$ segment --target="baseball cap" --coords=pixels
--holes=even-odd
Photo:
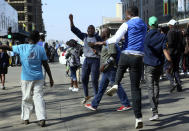
[[[169,21],[168,24],[169,25],[174,25],[178,22],[177,21],[173,19]]]
[[[150,26],[155,25],[159,24],[157,23],[158,21],[157,17],[153,16],[149,18],[149,24]]]

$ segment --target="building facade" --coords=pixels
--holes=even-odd
[[[149,17],[154,16],[158,17],[159,21],[159,23],[164,23],[168,22],[172,18],[177,20],[184,19],[189,17],[189,0],[121,0],[121,1],[123,4],[123,16],[125,16],[125,11],[126,11],[128,7],[133,6],[137,6],[139,9],[139,14],[142,19],[147,23],[149,18]]]
[[[0,3],[0,37],[2,36],[6,36],[8,33],[8,28],[12,27],[11,28],[12,33],[17,33],[18,31],[18,14],[16,10],[6,2],[3,0],[1,0]]]
[[[19,28],[24,29],[26,31],[31,32],[31,31],[36,29],[37,30],[44,33],[45,30],[42,15],[42,1],[40,0],[4,0],[6,1],[14,8],[17,10],[18,14],[18,18]]]

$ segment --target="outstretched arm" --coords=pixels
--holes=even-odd
[[[47,61],[42,61],[43,66],[47,73],[49,77],[50,82],[50,86],[53,87],[54,83],[51,72],[49,65]]]
[[[75,26],[73,20],[73,16],[71,13],[69,16],[70,22],[71,30],[76,36],[82,40],[84,40],[84,38],[85,38],[87,34],[82,32],[76,27]]]
[[[6,45],[2,45],[1,44],[0,49],[12,51],[12,47]]]

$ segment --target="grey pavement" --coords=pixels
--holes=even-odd
[[[0,131],[135,131],[134,127],[135,121],[134,115],[132,110],[121,112],[116,112],[116,109],[121,106],[119,100],[117,96],[109,97],[105,95],[102,100],[97,112],[92,111],[85,109],[81,103],[83,96],[83,90],[81,84],[79,93],[74,93],[68,90],[69,86],[69,78],[65,76],[65,67],[57,63],[53,64],[50,64],[53,75],[55,82],[54,88],[46,87],[44,88],[46,105],[47,117],[47,126],[44,128],[39,127],[37,124],[35,113],[33,113],[30,120],[31,124],[27,125],[22,124],[22,121],[20,120],[21,104],[20,77],[20,67],[9,67],[9,73],[7,76],[6,90],[0,90]],[[142,98],[143,107],[142,107],[144,126],[143,131],[169,131],[167,130],[176,131],[189,131],[189,79],[182,79],[183,83],[183,87],[184,91],[180,93],[175,92],[170,95],[168,86],[169,84],[167,80],[160,82],[160,103],[159,108],[160,120],[155,122],[151,122],[148,120],[151,114],[148,97],[147,96],[147,90],[145,85],[141,85],[142,91]],[[130,99],[130,85],[128,75],[127,73],[123,81],[123,86]],[[93,91],[90,87],[90,95],[93,95]]]

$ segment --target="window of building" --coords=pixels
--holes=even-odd
[[[32,3],[32,0],[27,0],[28,3]]]
[[[24,21],[25,19],[25,14],[24,13],[20,13],[19,15],[18,13],[18,20],[20,21]]]
[[[28,15],[28,21],[31,22],[32,22],[33,18],[32,20],[32,15]]]
[[[24,0],[10,0],[10,2],[19,1],[26,1]]]
[[[18,11],[24,11],[24,4],[20,3],[21,4],[14,3],[16,4],[11,4],[13,7],[14,8]]]
[[[32,12],[32,6],[28,6],[28,12]]]
[[[32,30],[32,25],[30,23],[28,26],[28,31],[31,32]]]

